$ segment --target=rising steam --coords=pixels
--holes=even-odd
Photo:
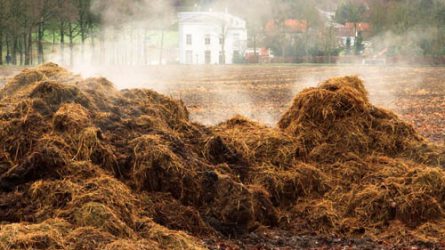
[[[68,49],[64,55],[54,54],[50,56],[50,60],[71,68],[75,72],[79,73],[85,77],[96,76],[103,76],[115,83],[118,88],[150,88],[177,98],[184,97],[186,89],[191,86],[205,89],[206,98],[201,105],[205,106],[212,102],[224,107],[216,116],[209,105],[204,116],[195,116],[196,120],[205,124],[215,124],[238,114],[272,125],[278,120],[281,111],[268,109],[259,109],[258,105],[273,105],[266,100],[258,101],[244,81],[236,85],[226,83],[212,77],[212,71],[218,71],[226,66],[205,66],[204,79],[195,74],[198,66],[171,65],[163,67],[168,63],[165,55],[169,53],[178,54],[175,49],[177,38],[174,33],[177,28],[176,7],[174,1],[158,0],[125,1],[121,0],[95,0],[92,8],[93,12],[101,14],[102,20],[100,29],[83,46],[77,45],[73,48],[74,56],[71,61]],[[289,95],[281,100],[283,105],[287,105],[296,93],[307,87],[315,86],[322,81],[331,77],[346,75],[357,75],[364,79],[372,101],[382,106],[394,108],[395,94],[391,89],[391,73],[405,71],[402,67],[370,66],[358,64],[324,66],[318,71],[295,71],[287,77],[295,80],[288,87]],[[269,18],[270,11],[286,11],[267,0],[228,1],[219,1],[205,6],[206,10],[224,10],[230,5],[229,12],[251,20],[248,25],[260,25]],[[375,52],[381,51],[396,44],[404,44],[404,41],[414,41],[401,46],[414,55],[419,52],[419,48],[412,48],[420,39],[433,35],[434,30],[428,30],[414,28],[402,34],[383,32],[372,40]],[[424,77],[420,74],[413,74],[413,81],[422,82]],[[317,41],[307,40],[311,45]]]

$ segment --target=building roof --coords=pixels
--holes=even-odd
[[[339,25],[338,28],[338,34],[339,36],[350,37],[355,36],[355,27],[357,28],[357,32],[366,32],[371,31],[371,27],[369,23],[357,23],[355,24],[351,22],[348,22],[343,25]]]
[[[360,31],[370,31],[370,25],[369,23],[365,23],[361,22],[362,23],[356,23],[357,27],[357,30]],[[345,27],[349,29],[354,29],[354,23],[350,22],[349,22],[345,24]]]
[[[199,24],[204,23],[204,24],[208,23],[213,24],[213,23],[220,24],[225,23],[231,28],[246,28],[246,21],[241,18],[232,15],[227,13],[221,12],[214,12],[208,11],[206,12],[198,11],[195,12],[182,12],[178,13],[179,23],[191,23],[189,24],[197,23]]]
[[[308,25],[307,20],[287,19],[283,21],[284,27],[284,31],[288,33],[303,33],[307,31]],[[274,20],[269,20],[266,24],[265,28],[267,33],[272,33],[278,31],[280,31],[280,29]]]

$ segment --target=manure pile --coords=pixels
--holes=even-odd
[[[81,79],[52,63],[30,69],[26,69],[8,82],[0,92],[0,249],[205,249],[215,243],[234,238],[242,238],[252,232],[282,231],[295,235],[313,235],[330,237],[379,239],[389,244],[408,245],[418,242],[442,244],[445,233],[445,148],[431,145],[410,126],[391,112],[370,104],[363,83],[356,77],[334,78],[298,94],[289,110],[282,117],[277,128],[267,127],[242,117],[236,117],[211,128],[191,122],[185,104],[149,90],[116,90],[110,82],[102,78]]]

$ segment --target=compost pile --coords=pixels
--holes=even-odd
[[[445,149],[431,145],[410,126],[388,111],[370,105],[363,83],[356,76],[332,79],[299,94],[276,128],[267,127],[242,117],[236,117],[214,127],[207,127],[191,122],[184,104],[147,89],[117,90],[104,78],[83,79],[53,64],[47,64],[31,69],[26,69],[8,82],[0,93],[0,249],[206,249],[211,239],[241,238],[251,232],[282,230],[298,235],[316,234],[330,236],[379,239],[397,243],[416,241],[440,243],[445,232]]]

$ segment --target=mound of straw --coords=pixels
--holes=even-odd
[[[205,243],[237,237],[259,230],[285,230],[294,234],[382,239],[391,242],[412,242],[416,241],[441,242],[445,226],[445,149],[431,145],[408,124],[389,111],[374,106],[370,103],[363,82],[357,77],[334,78],[298,94],[289,110],[283,115],[276,128],[267,127],[239,116],[213,127],[207,127],[190,122],[185,104],[149,90],[116,90],[108,80],[101,78],[82,79],[52,63],[21,72],[0,89],[0,194],[0,248],[5,249],[206,249]]]

